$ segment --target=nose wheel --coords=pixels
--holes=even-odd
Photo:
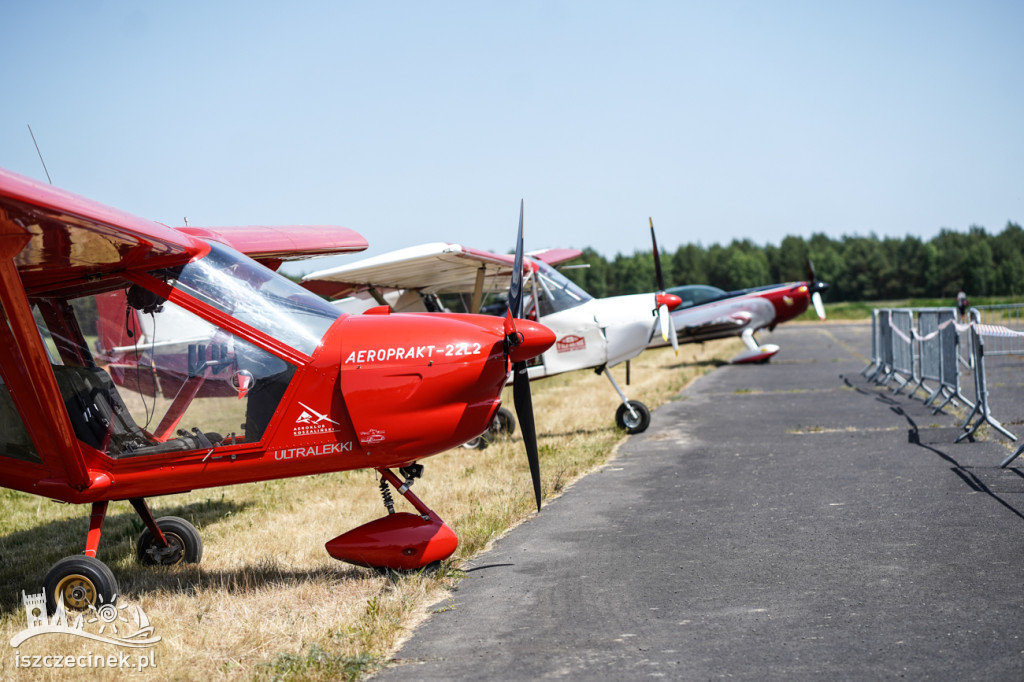
[[[650,412],[646,405],[638,401],[630,400],[619,406],[616,412],[616,423],[619,428],[624,430],[631,435],[645,431],[649,426],[651,417]]]

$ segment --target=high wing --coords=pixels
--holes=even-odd
[[[366,239],[353,230],[343,227],[324,225],[295,225],[289,226],[176,227],[178,231],[204,239],[222,242],[245,254],[273,270],[277,270],[281,262],[363,251],[368,247]]]
[[[4,486],[27,490],[35,480],[39,494],[45,494],[45,480],[62,480],[76,488],[102,487],[101,475],[89,471],[67,417],[52,408],[63,403],[61,392],[48,368],[50,362],[43,349],[27,296],[34,291],[104,290],[106,276],[134,269],[151,269],[180,265],[209,250],[203,242],[154,222],[141,219],[0,168],[0,306],[6,321],[0,325],[0,343],[20,360],[0,369],[5,389],[2,393],[4,411],[16,408],[23,414],[33,415],[21,439],[37,444],[39,455],[24,454],[20,461],[3,459],[0,463]]]
[[[513,263],[513,256],[493,253],[446,242],[434,242],[398,250],[350,264],[311,273],[303,277],[303,286],[330,299],[343,298],[371,288],[414,290],[427,294],[441,294],[477,292],[481,294],[506,292]],[[556,264],[579,256],[581,252],[573,249],[550,249],[526,254],[550,264]]]
[[[552,249],[548,248],[525,253],[529,257],[540,260],[552,266],[577,258],[582,255],[582,251],[577,249],[556,248]]]
[[[180,264],[206,252],[208,248],[202,241],[163,225],[128,214],[0,168],[0,254],[5,260],[12,258],[26,290],[49,289],[66,281],[70,285],[96,281],[106,273],[131,269],[152,269]]]

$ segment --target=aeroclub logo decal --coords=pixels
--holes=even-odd
[[[568,335],[556,341],[556,352],[561,353],[583,350],[586,348],[585,338],[578,335]]]
[[[789,296],[783,296],[783,300],[786,305],[788,306],[792,306],[794,302],[793,298]]]
[[[338,432],[340,423],[331,419],[326,415],[316,410],[301,402],[298,403],[303,409],[303,411],[296,420],[293,430],[293,436],[305,436],[327,434]]]

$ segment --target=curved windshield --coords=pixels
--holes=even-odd
[[[544,316],[581,305],[591,300],[591,296],[585,291],[551,266],[541,261],[534,261],[538,269],[532,275],[533,282],[531,284],[538,296],[540,303],[539,315]]]
[[[272,337],[310,356],[320,344],[324,333],[343,311],[293,282],[226,246],[212,241],[209,255],[182,267],[176,279],[170,282],[177,289],[182,290]]]
[[[667,293],[678,295],[682,300],[682,304],[676,309],[691,307],[709,301],[721,298],[728,294],[719,288],[707,285],[686,285],[684,286],[674,287],[666,290]]]

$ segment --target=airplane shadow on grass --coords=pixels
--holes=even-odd
[[[999,494],[1001,491],[993,490],[991,483],[985,481],[973,471],[974,467],[965,467],[949,454],[927,443],[921,441],[919,427],[912,417],[905,411],[898,401],[891,396],[879,393],[872,393],[852,384],[848,378],[840,375],[844,384],[862,395],[869,396],[887,405],[892,412],[904,418],[910,427],[908,434],[908,442],[931,452],[951,465],[950,470],[955,474],[975,492],[980,492],[990,497],[1014,515],[1024,521],[1024,513]],[[1019,492],[1024,492],[1024,472],[1014,467],[998,470],[1019,484]],[[974,443],[974,436],[969,436],[967,440]]]
[[[108,514],[99,553],[113,570],[122,594],[134,597],[153,592],[193,594],[203,587],[214,586],[231,594],[244,594],[268,585],[355,580],[366,578],[366,570],[338,562],[336,566],[323,566],[311,569],[293,569],[283,566],[272,557],[259,558],[259,553],[254,551],[252,563],[236,570],[212,571],[204,569],[201,563],[167,567],[143,566],[134,559],[135,545],[143,524],[131,510],[116,514]],[[21,593],[42,589],[44,577],[52,565],[62,558],[82,552],[88,525],[88,517],[52,521],[28,530],[14,532],[0,538],[0,615],[16,614],[22,608]],[[158,517],[171,515],[185,518],[198,527],[201,533],[228,515],[240,512],[253,504],[221,500],[206,500],[154,512]],[[124,554],[130,551],[132,557],[126,561]]]
[[[662,365],[659,369],[670,370],[685,368],[694,368],[705,367],[718,368],[730,364],[729,361],[715,358],[714,359],[695,361],[683,362],[672,364]]]
[[[46,574],[53,565],[62,558],[83,552],[89,524],[89,505],[79,505],[84,513],[77,517],[49,521],[25,530],[14,531],[0,538],[0,614],[21,608],[21,591],[35,591],[41,588]],[[127,504],[123,503],[124,510],[119,513],[108,513],[104,523],[98,556],[111,566],[122,590],[126,592],[130,581],[129,574],[139,571],[160,570],[141,566],[134,562],[135,545],[145,525]],[[252,504],[223,500],[204,500],[174,507],[153,509],[155,517],[176,516],[186,519],[198,528],[201,534],[226,516],[240,512]],[[119,567],[118,560],[130,550],[133,567],[127,571]],[[110,512],[122,507],[122,503],[114,502]]]
[[[538,441],[542,443],[546,440],[565,437],[597,435],[619,430],[613,425],[603,426],[605,427],[581,428],[569,431],[555,432],[537,431]],[[521,444],[522,439],[518,432],[511,435],[500,435],[495,442],[503,442],[509,440],[515,441]]]

